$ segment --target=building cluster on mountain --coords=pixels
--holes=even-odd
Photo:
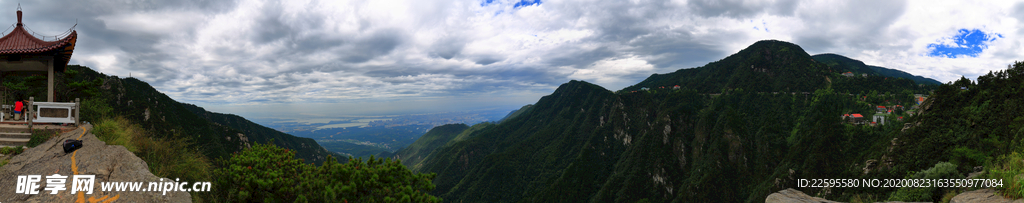
[[[865,120],[863,115],[858,113],[848,114],[844,114],[841,116],[843,121],[851,124],[858,125],[867,124],[872,126],[879,125],[885,125],[886,120],[890,115],[894,115],[894,111],[899,110],[905,110],[905,107],[901,105],[891,105],[889,106],[875,106],[875,112],[870,121]],[[899,115],[895,115],[898,122],[903,120],[903,116]]]

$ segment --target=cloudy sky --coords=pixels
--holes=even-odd
[[[45,0],[21,3],[25,23],[38,34],[58,35],[76,23],[80,37],[71,64],[83,64],[110,75],[137,77],[179,101],[198,104],[214,111],[253,116],[364,114],[393,114],[481,108],[513,108],[534,102],[569,80],[586,80],[614,91],[642,80],[649,75],[699,66],[723,58],[759,40],[774,39],[795,42],[811,54],[838,53],[870,64],[893,68],[945,82],[964,76],[972,79],[991,70],[1005,69],[1012,61],[1024,59],[1024,2],[1003,1],[865,0],[850,1],[732,0],[677,0],[671,1],[607,0],[327,0],[323,1],[227,0],[106,1],[102,0]],[[0,22],[14,23],[17,1],[1,1]]]

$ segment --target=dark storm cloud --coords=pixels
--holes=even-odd
[[[450,35],[445,35],[431,46],[431,55],[439,57],[445,59],[451,59],[457,55],[460,54],[466,42],[458,37]]]
[[[796,0],[784,0],[771,2],[734,0],[688,0],[687,4],[690,10],[701,16],[710,17],[748,18],[759,14],[766,13],[784,16],[792,16],[799,2]]]
[[[552,66],[583,66],[591,64],[599,60],[615,56],[618,54],[617,52],[612,50],[605,46],[604,46],[591,50],[578,50],[570,52],[555,53],[553,54],[558,54],[551,59],[546,62]]]
[[[403,37],[397,30],[385,29],[372,34],[368,37],[354,43],[349,46],[342,57],[342,60],[352,63],[362,63],[379,56],[388,54],[400,44]]]
[[[630,46],[632,51],[646,55],[653,56],[649,63],[658,68],[667,68],[671,70],[664,70],[670,72],[677,69],[697,67],[718,59],[729,54],[713,43],[714,41],[721,40],[736,39],[744,36],[733,32],[725,31],[720,31],[718,35],[713,38],[700,38],[694,37],[687,32],[681,31],[663,32],[631,41]]]
[[[829,4],[824,8],[797,13],[804,21],[805,30],[796,34],[795,42],[801,45],[808,43],[805,49],[809,51],[827,50],[834,46],[850,47],[858,49],[871,50],[876,50],[881,48],[878,42],[879,37],[886,37],[887,28],[904,14],[907,2],[902,0],[867,0],[854,2],[844,2],[837,4]]]

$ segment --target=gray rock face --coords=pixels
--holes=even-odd
[[[953,197],[950,201],[950,203],[1011,203],[1020,203],[1024,202],[1024,200],[1012,200],[1005,198],[1001,196],[993,189],[980,189],[978,190],[970,191],[962,193]]]
[[[83,128],[92,129],[92,125],[84,125],[78,129],[69,132],[63,133],[36,147],[28,149],[23,153],[11,158],[8,164],[0,168],[0,202],[65,202],[86,201],[90,199],[103,199],[108,200],[116,198],[115,202],[191,202],[191,197],[189,193],[180,191],[165,192],[153,191],[103,191],[100,183],[109,182],[142,182],[141,190],[147,190],[150,182],[158,182],[159,187],[164,187],[164,182],[170,182],[174,179],[162,179],[150,173],[146,163],[122,146],[116,145],[107,145],[90,133],[83,134]],[[78,175],[95,175],[92,194],[78,195],[84,193],[71,194],[73,170],[72,159],[73,155],[77,166]],[[15,193],[19,175],[41,175],[39,194],[28,195]],[[47,181],[46,176],[57,174],[68,177],[64,185],[66,190],[60,191],[56,194],[50,194],[50,190],[44,190]],[[62,142],[67,139],[79,139],[79,135],[83,141],[83,147],[72,153],[63,153]],[[184,188],[191,188],[192,183],[188,183]]]
[[[827,200],[822,198],[810,196],[798,190],[791,188],[790,188],[771,194],[766,198],[765,202],[768,203],[839,203],[841,202]],[[904,203],[902,202],[882,202],[885,203]]]
[[[838,202],[826,200],[822,198],[810,196],[802,192],[792,188],[787,188],[787,189],[774,193],[770,194],[765,200],[766,203],[836,203]]]

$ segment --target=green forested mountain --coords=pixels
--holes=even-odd
[[[860,61],[836,54],[818,54],[811,57],[817,62],[826,64],[841,73],[850,72],[857,76],[864,74],[887,77],[898,78],[904,78],[912,80],[918,84],[937,85],[942,83],[934,79],[917,76],[898,70],[875,66],[867,65]]]
[[[503,118],[497,122],[499,123],[503,122],[508,119],[513,118],[525,112],[533,106],[532,104],[527,104],[529,105],[524,105],[524,106],[517,110],[512,111]]]
[[[206,111],[204,108],[190,104],[182,103],[180,104],[193,113],[217,125],[225,126],[234,130],[240,131],[241,135],[236,135],[239,137],[245,136],[249,144],[254,143],[268,143],[273,141],[275,145],[283,148],[297,150],[296,158],[308,160],[312,163],[320,163],[325,160],[330,152],[320,145],[314,140],[310,138],[303,138],[284,133],[277,130],[260,125],[239,116],[231,114],[224,114]]]
[[[862,187],[828,189],[799,187],[796,180],[816,178],[889,178],[922,177],[937,170],[925,170],[941,162],[952,162],[961,174],[1021,147],[1019,140],[1018,131],[1014,112],[1002,110],[1021,106],[1013,96],[978,87],[983,83],[1004,93],[1024,91],[1007,73],[996,73],[973,86],[969,81],[941,86],[917,115],[911,115],[914,93],[926,93],[935,86],[918,86],[913,80],[876,77],[846,78],[824,64],[815,62],[797,46],[786,42],[761,41],[736,54],[701,67],[657,75],[617,93],[583,81],[567,82],[525,111],[498,124],[473,131],[468,138],[453,140],[431,152],[414,171],[436,173],[434,194],[453,202],[635,202],[645,200],[656,202],[762,202],[769,193],[788,188],[796,188],[810,194],[840,201],[861,200],[934,201],[950,190],[905,190],[900,188]],[[861,114],[870,119],[875,115],[888,119],[885,125],[854,125],[840,115],[851,113]],[[964,104],[952,113],[930,118],[937,107],[932,100]],[[876,114],[875,107],[884,105],[896,111]],[[986,135],[973,130],[981,127],[997,129]],[[934,133],[944,133],[957,139],[933,138]],[[925,129],[926,120],[944,120]],[[997,121],[986,120],[987,116],[1005,116]],[[986,110],[982,117],[965,115]],[[962,97],[947,97],[954,91]],[[985,151],[986,146],[1003,150]],[[986,95],[983,100],[971,95]]]
[[[992,72],[978,77],[977,82],[962,78],[948,85],[939,86],[924,107],[924,115],[913,117],[909,122],[915,127],[909,128],[902,133],[891,156],[896,164],[912,168],[921,168],[938,161],[948,161],[958,165],[960,170],[970,170],[970,167],[982,165],[989,161],[995,161],[996,157],[1014,152],[1024,152],[1024,62],[1017,62],[1005,71]]]
[[[772,40],[766,40],[757,42],[742,50],[721,60],[709,63],[701,67],[680,70],[666,74],[654,74],[638,84],[623,89],[627,91],[639,90],[644,87],[654,89],[663,87],[670,88],[676,85],[696,90],[701,93],[717,93],[725,89],[740,88],[745,90],[761,92],[812,92],[816,89],[824,86],[827,77],[831,71],[826,65],[817,63],[800,47],[792,43]]]
[[[107,103],[111,108],[109,113],[122,116],[140,125],[157,137],[188,137],[199,150],[212,159],[226,157],[233,152],[244,149],[254,143],[265,143],[273,139],[275,145],[298,151],[295,157],[304,159],[308,163],[322,163],[330,153],[321,147],[312,139],[295,137],[251,122],[239,116],[209,112],[195,105],[180,103],[159,92],[147,83],[134,78],[120,78],[99,73],[87,67],[72,65],[67,67],[76,72],[76,78],[70,81],[91,81],[95,79],[101,79],[102,83],[96,96],[89,98],[97,102]],[[91,115],[82,115],[87,119]]]
[[[393,156],[401,160],[408,168],[412,169],[417,165],[435,149],[446,144],[468,128],[469,126],[462,124],[448,124],[440,126],[434,127],[410,145],[396,152]]]

